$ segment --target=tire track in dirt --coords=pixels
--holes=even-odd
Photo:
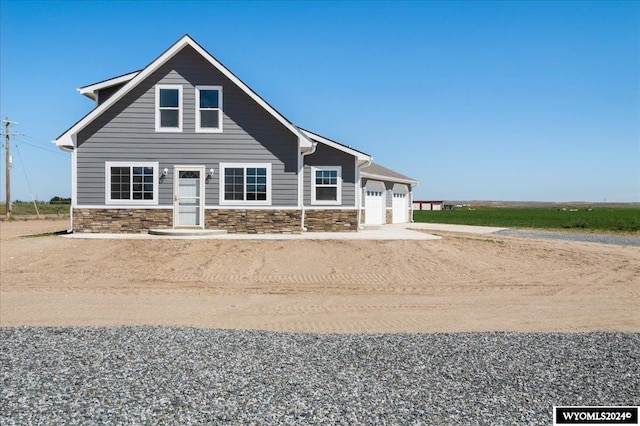
[[[102,321],[152,324],[173,322],[206,327],[216,326],[325,331],[426,331],[430,330],[503,329],[505,324],[525,330],[583,330],[617,326],[624,330],[639,330],[640,320],[632,311],[640,302],[640,252],[639,248],[559,241],[543,241],[493,236],[482,237],[443,233],[443,241],[363,241],[109,240],[74,240],[57,237],[22,238],[14,230],[7,239],[3,233],[0,256],[2,319],[12,325],[42,320],[45,311],[51,315],[51,324],[73,322],[73,315],[81,315],[92,324]],[[43,224],[0,224],[28,228]]]

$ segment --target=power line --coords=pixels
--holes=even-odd
[[[48,147],[53,147],[54,143],[50,141],[45,141],[27,134],[23,134],[22,137],[33,142],[35,142],[39,144],[41,144]]]
[[[5,130],[4,134],[5,138],[6,162],[6,218],[9,219],[11,214],[12,207],[11,196],[11,185],[10,181],[11,177],[11,168],[12,158],[10,152],[11,142],[10,137],[13,136],[19,137],[20,143],[33,148],[60,155],[65,155],[62,152],[50,149],[50,145],[45,147],[44,142],[33,137],[11,132],[11,125],[18,125],[19,123],[10,120],[7,116],[2,122],[5,123]],[[17,143],[16,147],[28,187],[35,205],[35,200],[21,154]],[[39,215],[36,204],[36,213]]]
[[[6,165],[6,206],[5,204],[6,212],[6,219],[10,219],[11,209],[11,196],[10,192],[11,188],[10,181],[11,175],[10,171],[11,167],[10,142],[10,136],[14,136],[17,134],[12,134],[10,130],[10,125],[17,125],[18,123],[10,120],[7,116],[4,120],[1,121],[5,123],[5,130],[4,137],[5,135]]]
[[[66,157],[65,153],[61,152],[61,151],[54,148],[49,148],[36,143],[32,142],[29,140],[25,139],[25,138],[24,134],[18,137],[18,139],[22,145],[23,144],[32,148],[34,148],[54,154],[64,156]]]

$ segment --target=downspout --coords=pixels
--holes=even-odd
[[[410,217],[410,222],[413,223],[414,223],[414,217],[413,213],[414,211],[413,204],[414,194],[414,190],[418,185],[419,187],[419,182],[416,182],[414,186],[411,187],[410,207],[411,216]]]
[[[373,159],[371,156],[370,159],[358,167],[358,189],[357,204],[358,202],[357,211],[357,226],[358,230],[362,230],[363,226],[361,222],[362,198],[363,191],[362,186],[361,169],[368,167],[372,163]]]
[[[301,231],[306,233],[307,229],[305,226],[305,217],[304,194],[305,189],[304,180],[304,157],[311,154],[315,153],[317,146],[317,142],[315,142],[310,150],[306,152],[301,153],[299,158],[301,163],[299,168],[300,172],[299,185],[301,189],[300,205],[301,211]]]
[[[71,171],[71,202],[69,206],[69,210],[70,228],[66,231],[68,235],[69,234],[73,233],[73,221],[74,217],[73,212],[76,201],[76,149],[75,144],[76,146],[75,135],[72,139],[73,147],[65,146],[58,146],[62,151],[70,153]],[[54,139],[53,143],[57,143]]]
[[[71,195],[72,197],[69,211],[70,217],[70,229],[66,232],[69,234],[73,233],[74,227],[74,207],[77,202],[77,190],[75,189],[77,184],[76,179],[76,172],[77,174],[76,165],[76,149],[71,150],[71,180],[72,180],[71,184],[72,188],[71,189]]]

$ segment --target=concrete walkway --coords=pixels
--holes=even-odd
[[[152,235],[145,233],[136,234],[76,233],[64,235],[65,238],[82,239],[164,239],[187,240],[298,240],[302,239],[305,240],[437,240],[443,238],[423,232],[411,230],[401,226],[395,226],[387,225],[374,229],[365,229],[358,232],[311,232],[296,234],[227,234],[205,235]]]
[[[406,224],[391,224],[373,228],[366,228],[357,232],[309,232],[297,234],[233,234],[197,235],[152,235],[145,233],[136,234],[76,233],[63,235],[67,238],[82,239],[155,239],[200,240],[204,239],[225,240],[349,240],[437,240],[443,238],[422,231],[440,231],[482,234],[488,234],[508,228],[426,223],[408,223]]]

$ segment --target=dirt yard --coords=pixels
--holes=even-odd
[[[484,235],[437,233],[445,239],[432,241],[357,241],[111,240],[70,239],[59,236],[25,236],[67,229],[68,221],[41,220],[0,223],[1,253],[0,325],[161,325],[322,332],[572,331],[640,331],[640,249],[590,243],[543,241]]]

